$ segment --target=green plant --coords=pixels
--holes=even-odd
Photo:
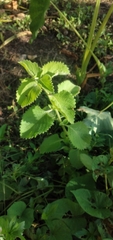
[[[103,77],[106,72],[106,68],[105,67],[96,56],[94,53],[95,48],[97,44],[101,34],[103,31],[113,11],[113,4],[112,4],[107,13],[99,29],[96,34],[95,36],[94,34],[95,30],[99,11],[100,4],[100,0],[97,0],[96,3],[94,12],[92,22],[90,29],[89,36],[87,42],[87,44],[77,30],[73,25],[67,18],[52,1],[51,3],[58,12],[63,18],[66,22],[77,35],[79,37],[86,47],[84,54],[81,68],[77,68],[76,72],[77,82],[78,84],[83,86],[86,84],[88,77],[92,77],[91,76],[91,73],[90,75],[87,75],[87,68],[90,61],[92,55],[95,60],[100,72],[100,75]],[[39,28],[43,25],[44,21],[44,15],[50,4],[50,0],[46,1],[41,1],[31,0],[30,7],[31,25],[31,30],[33,34],[33,38],[35,38],[37,34]],[[35,17],[34,14],[35,9],[36,9],[40,10],[36,12]],[[38,22],[38,25],[35,23]]]
[[[112,175],[113,169],[112,165],[113,159],[112,148],[110,149],[110,153],[96,156],[90,155],[91,147],[91,139],[89,134],[91,123],[89,123],[87,128],[83,122],[75,122],[75,107],[76,97],[80,91],[80,87],[73,84],[68,80],[63,81],[57,85],[57,90],[55,90],[52,80],[56,75],[65,75],[69,74],[69,70],[66,65],[60,62],[50,62],[40,67],[36,63],[32,63],[27,60],[19,62],[21,64],[30,76],[30,77],[22,80],[16,94],[18,103],[23,107],[28,107],[30,108],[25,111],[22,118],[20,128],[20,133],[22,138],[32,138],[42,134],[46,133],[42,143],[39,143],[39,153],[44,157],[47,153],[49,156],[49,161],[54,158],[54,153],[57,159],[54,165],[60,167],[56,176],[58,179],[59,175],[65,184],[65,191],[62,196],[47,204],[46,205],[41,212],[41,220],[45,223],[37,229],[35,236],[40,239],[62,239],[60,240],[68,239],[72,240],[75,236],[78,239],[97,239],[97,237],[102,237],[102,239],[111,239],[111,235],[106,232],[106,228],[104,222],[106,218],[112,221],[111,211],[112,207],[112,200],[110,196],[112,189]],[[112,123],[112,118],[104,112],[99,115],[96,111],[89,109],[90,113],[94,112],[96,116],[89,114],[87,119],[92,121],[92,129],[97,128],[96,130],[97,134],[100,126],[104,131],[102,117],[105,119],[104,125],[109,119]],[[43,90],[48,100],[48,105],[44,105],[42,109],[38,104],[38,99]],[[100,177],[104,183],[102,190],[96,185]],[[55,132],[55,133],[51,130],[52,124],[60,126]],[[100,123],[94,126],[95,116]],[[112,128],[110,124],[110,130],[111,132]],[[32,107],[28,106],[32,103]],[[107,124],[105,128],[109,127]]]

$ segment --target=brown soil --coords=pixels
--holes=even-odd
[[[23,59],[28,59],[32,61],[35,61],[41,66],[49,61],[62,61],[69,65],[70,69],[73,65],[74,68],[77,63],[78,66],[78,61],[79,51],[75,54],[72,50],[62,47],[61,43],[56,37],[56,36],[55,32],[50,30],[45,26],[40,33],[35,41],[34,40],[32,44],[28,43],[31,37],[31,33],[28,31],[23,31],[20,37],[12,41],[8,44],[7,44],[2,47],[0,47],[0,106],[1,108],[6,110],[7,106],[11,106],[12,105],[12,101],[15,101],[15,93],[20,81],[18,80],[23,77],[24,73],[24,70],[20,66],[18,62]],[[13,35],[8,31],[6,32],[5,33],[5,39]],[[12,9],[13,15],[16,14],[17,16],[17,10]],[[5,10],[2,5],[1,9],[0,13]],[[110,0],[106,2],[111,4]],[[105,5],[104,7],[104,11],[105,11]],[[106,5],[107,8],[109,6],[107,5]],[[105,1],[101,1],[104,2],[105,4]],[[86,0],[85,3],[87,2]],[[102,7],[103,9],[103,4]],[[70,41],[71,43],[71,38]]]

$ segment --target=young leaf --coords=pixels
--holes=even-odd
[[[38,135],[48,131],[51,126],[52,126],[54,121],[54,117],[50,114],[50,110],[46,111],[45,111],[38,106],[33,106],[27,110],[23,116],[21,123],[20,130],[20,134],[22,138],[32,138],[37,136]]]
[[[67,122],[73,123],[74,121],[75,113],[74,109],[75,105],[75,101],[73,96],[72,95],[72,94],[67,91],[64,90],[60,92],[51,96],[50,95],[50,100],[55,108],[69,121]]]
[[[68,136],[73,145],[80,150],[82,150],[88,147],[89,147],[91,139],[90,135],[89,134],[88,128],[86,126],[83,122],[77,122],[77,123],[70,125],[68,125]]]
[[[40,77],[42,70],[41,69],[36,62],[32,62],[29,60],[22,60],[24,61],[20,61],[19,64],[24,67],[24,68],[31,77],[38,79],[38,77]]]
[[[49,75],[53,77],[59,75],[66,75],[70,73],[69,68],[64,64],[65,63],[52,61],[48,63],[44,65],[43,65],[42,69],[42,73],[41,75],[49,74]]]
[[[65,80],[65,81],[59,84],[58,85],[58,92],[62,92],[60,91],[65,90],[69,92],[74,96],[78,95],[80,93],[80,89],[81,89],[79,86],[75,85],[68,80]]]
[[[41,88],[40,84],[38,84],[38,82],[36,80],[27,78],[23,80],[20,86],[17,91],[16,96],[19,106],[20,104],[22,108],[23,107],[24,107],[29,105],[35,101],[37,99],[41,92],[42,91]]]
[[[34,38],[32,39],[36,38],[37,34],[39,28],[43,26],[44,22],[44,17],[45,13],[49,6],[50,2],[50,0],[31,0],[30,3],[30,13],[31,21],[32,21],[30,25],[30,28],[32,32],[33,36],[32,38]]]
[[[109,209],[107,208],[110,207],[112,204],[112,200],[104,193],[97,191],[90,191],[86,189],[77,189],[79,190],[75,190],[71,191],[74,195],[76,198],[78,202],[85,212],[94,217],[96,217],[102,219],[108,218],[110,215],[111,214]]]
[[[40,78],[39,82],[45,90],[50,91],[48,92],[54,93],[54,88],[51,78],[48,74],[46,74]]]
[[[61,147],[62,146],[61,141],[63,141],[59,138],[58,134],[55,134],[51,136],[44,139],[44,140],[40,146],[40,148],[39,149],[41,154],[52,152],[58,151]]]

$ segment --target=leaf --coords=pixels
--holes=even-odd
[[[21,124],[20,127],[20,134],[22,138],[32,138],[37,136],[38,135],[48,131],[51,126],[52,126],[54,121],[54,117],[51,114],[50,110],[46,111],[42,109],[38,106],[33,106],[27,110],[24,114],[22,118]]]
[[[34,102],[38,97],[40,94],[42,90],[41,91],[41,87],[36,80],[27,78],[23,80],[20,86],[17,91],[16,96],[18,103],[19,104],[23,107],[27,106]]]
[[[79,148],[77,149],[82,150],[88,148],[90,144],[91,138],[89,134],[88,128],[86,126],[83,122],[77,122],[77,123],[70,125],[68,125],[68,136],[74,147]]]
[[[73,199],[72,190],[76,190],[78,189],[85,188],[90,190],[94,189],[94,190],[96,189],[95,182],[92,176],[92,173],[88,173],[86,174],[85,174],[82,176],[75,177],[68,182],[65,189],[65,194],[67,198],[72,199]]]
[[[44,89],[45,90],[50,91],[48,92],[54,93],[54,88],[51,78],[48,74],[46,74],[40,78],[39,82],[42,86]]]
[[[39,28],[43,26],[44,22],[44,19],[45,13],[47,10],[50,4],[50,0],[31,0],[30,3],[30,13],[31,21],[30,28],[32,32],[33,36],[32,38],[34,38],[32,39],[36,38],[37,34]]]
[[[20,222],[25,221],[25,229],[26,229],[30,228],[34,220],[34,210],[30,208],[28,208],[24,210],[19,220]]]
[[[93,160],[89,155],[83,153],[81,154],[80,155],[80,159],[83,164],[87,169],[92,170]]]
[[[104,193],[97,191],[90,191],[86,189],[80,189],[71,191],[73,193],[76,198],[78,202],[85,212],[94,217],[101,218],[99,219],[104,219],[109,217],[111,213],[109,209],[107,208],[110,207],[112,204],[112,200]]]
[[[69,68],[64,63],[60,62],[51,61],[51,62],[46,63],[48,64],[43,65],[42,70],[42,75],[48,74],[53,77],[59,75],[66,75],[70,73]]]
[[[65,80],[65,81],[59,84],[58,85],[58,92],[60,92],[64,90],[68,91],[69,92],[74,96],[76,96],[80,93],[80,89],[81,89],[79,86],[75,85],[68,80]]]
[[[61,141],[63,141],[59,138],[58,134],[55,134],[51,136],[44,139],[44,140],[40,146],[39,150],[41,154],[52,152],[58,151],[61,147],[62,146]]]
[[[7,124],[3,124],[0,128],[0,141],[1,143],[4,139],[6,130]]]
[[[64,90],[62,91],[61,92],[50,96],[50,100],[52,103],[52,104],[56,110],[57,109],[68,121],[68,122],[73,123],[74,121],[75,113],[74,109],[75,105],[75,101],[74,98],[71,93],[68,92]]]
[[[81,208],[78,204],[74,202],[69,199],[61,198],[63,199],[59,199],[47,205],[45,209],[43,211],[42,215],[42,219],[46,221],[46,220],[48,221],[49,220],[62,218],[69,210],[73,216],[79,216],[83,214],[83,210]]]
[[[16,217],[14,216],[18,217],[21,216],[26,207],[26,204],[22,201],[17,201],[19,202],[15,202],[10,206],[12,207],[8,208],[7,213],[9,217]]]
[[[55,220],[48,222],[48,225],[50,232],[48,240],[64,240],[69,239],[67,240],[72,240],[72,237],[71,232],[69,228],[63,221],[64,220]]]
[[[72,167],[73,167],[77,169],[79,169],[83,168],[83,165],[80,159],[80,151],[77,149],[71,149],[69,152],[69,157]]]
[[[92,165],[93,175],[94,180],[97,181],[98,177],[101,176],[105,175],[105,174],[109,175],[108,174],[113,171],[113,166],[110,166],[109,163],[109,156],[104,155],[100,155],[96,157],[93,157],[93,161]]]
[[[40,77],[42,70],[41,69],[36,62],[32,62],[29,60],[22,60],[24,61],[20,61],[19,64],[24,67],[24,68],[31,77],[38,79],[38,77]]]

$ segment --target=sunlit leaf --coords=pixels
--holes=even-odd
[[[53,78],[53,76],[62,75],[66,75],[70,73],[69,68],[64,63],[60,62],[51,61],[51,62],[46,63],[48,64],[43,65],[42,70],[42,75],[48,74],[52,76]]]

